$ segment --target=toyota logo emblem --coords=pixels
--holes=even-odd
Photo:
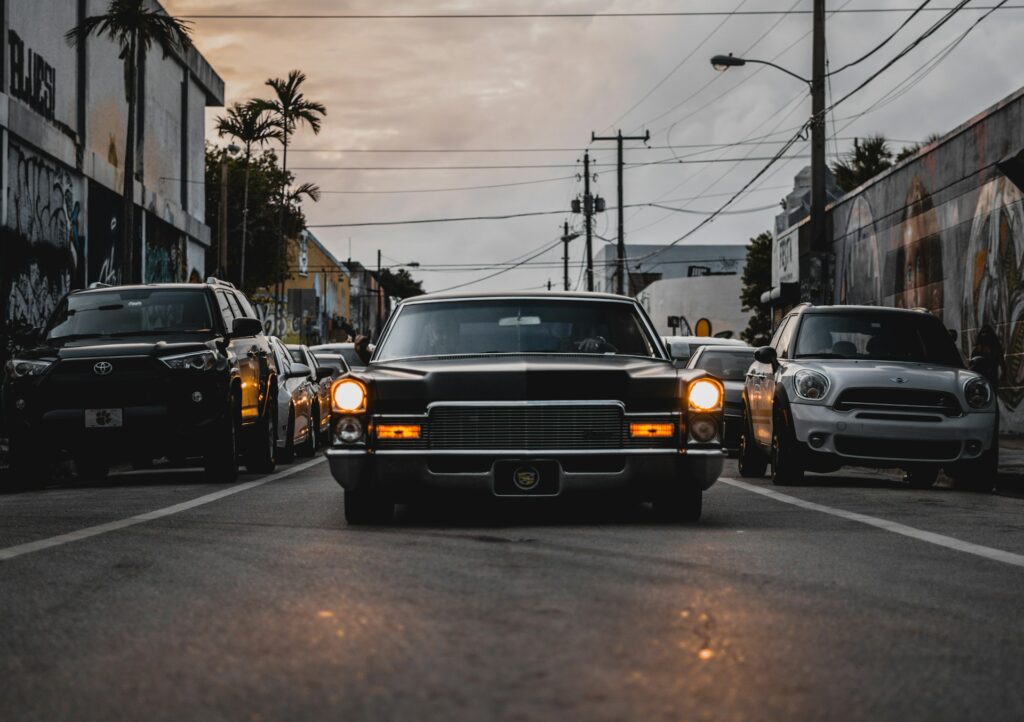
[[[111,363],[102,361],[95,364],[93,368],[94,372],[98,375],[103,376],[108,375],[113,372],[113,367]]]

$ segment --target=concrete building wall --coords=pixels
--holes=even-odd
[[[902,163],[834,203],[831,212],[835,264],[834,301],[841,304],[865,303],[902,307],[923,307],[940,316],[948,327],[957,331],[961,350],[969,358],[979,327],[989,323],[996,331],[1006,352],[1007,375],[999,392],[1003,429],[1024,433],[1024,208],[1021,191],[996,164],[1024,149],[1024,90],[982,113]]]
[[[670,247],[655,245],[627,245],[626,252],[629,272],[634,288],[642,288],[655,280],[687,277],[705,272],[714,273],[738,273],[745,262],[746,255],[745,246],[739,245],[680,244]],[[617,251],[615,245],[604,245],[595,254],[595,291],[615,292],[615,280]]]
[[[650,315],[659,333],[663,335],[692,335],[700,319],[707,319],[711,324],[711,334],[737,338],[746,327],[750,316],[742,311],[740,301],[741,275],[729,275],[666,279],[654,282],[639,294],[638,298]],[[668,316],[679,316],[681,322],[680,329],[671,329],[668,324]]]

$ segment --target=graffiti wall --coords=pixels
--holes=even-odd
[[[85,240],[82,230],[82,178],[62,165],[12,141],[8,146],[9,180],[7,190],[7,216],[5,220],[4,248],[5,278],[3,321],[20,321],[33,325],[42,325],[61,296],[72,287],[84,285],[85,277],[84,258]]]
[[[146,283],[163,282],[185,282],[188,278],[186,236],[172,225],[147,212],[145,216],[146,230],[145,279]]]
[[[997,163],[1024,148],[1024,126],[1019,122],[1024,110],[1024,93],[1018,93],[950,134],[922,154],[882,176],[858,194],[844,198],[833,209],[836,303],[928,308],[955,332],[965,358],[974,355],[977,333],[985,324],[994,328],[1005,354],[1005,365],[999,391],[1002,427],[1009,432],[1024,433],[1024,201],[1017,185],[1001,171]]]

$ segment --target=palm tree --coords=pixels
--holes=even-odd
[[[124,205],[122,235],[123,241],[122,280],[130,284],[137,278],[134,262],[134,191],[138,70],[147,51],[155,44],[160,46],[165,57],[176,49],[183,50],[191,45],[188,23],[169,15],[161,9],[150,9],[148,0],[111,0],[106,14],[86,17],[81,24],[66,33],[66,39],[75,45],[91,35],[105,36],[120,47],[119,57],[124,61],[128,119],[124,158],[123,201]]]
[[[288,191],[287,152],[291,137],[299,125],[306,125],[317,135],[320,130],[322,117],[326,115],[326,107],[319,102],[308,100],[300,90],[307,76],[298,70],[291,70],[285,78],[274,78],[266,80],[266,84],[274,90],[274,97],[269,100],[259,101],[261,108],[269,112],[280,134],[279,140],[282,144],[282,161],[283,179],[280,197],[281,205],[279,216],[279,233],[281,240],[279,247],[279,265],[283,265],[283,254],[285,248],[283,226],[285,206],[288,202]],[[284,277],[279,281],[278,306],[282,301]]]
[[[222,137],[226,135],[233,137],[242,145],[244,152],[245,176],[243,198],[243,209],[239,287],[244,287],[245,269],[245,259],[247,240],[249,183],[250,179],[250,163],[253,147],[265,145],[268,141],[281,138],[281,134],[271,116],[262,108],[262,101],[251,100],[246,103],[235,103],[227,109],[227,115],[216,118],[216,128],[218,135]]]
[[[873,135],[861,140],[855,138],[853,150],[844,155],[842,159],[833,164],[832,168],[838,186],[845,192],[849,192],[880,173],[893,166],[893,153],[885,137],[880,135]]]

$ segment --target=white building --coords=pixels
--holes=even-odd
[[[63,293],[95,281],[117,281],[120,270],[123,174],[127,108],[123,67],[118,48],[108,39],[94,36],[76,45],[64,36],[87,16],[105,14],[110,0],[0,0],[0,181],[1,261],[5,267],[4,286],[0,288],[0,325],[16,320],[40,326]],[[164,57],[159,48],[151,51],[139,76],[139,108],[135,192],[138,247],[146,281],[179,281],[203,278],[210,233],[205,216],[205,107],[223,105],[224,84],[194,47],[183,54]]]

